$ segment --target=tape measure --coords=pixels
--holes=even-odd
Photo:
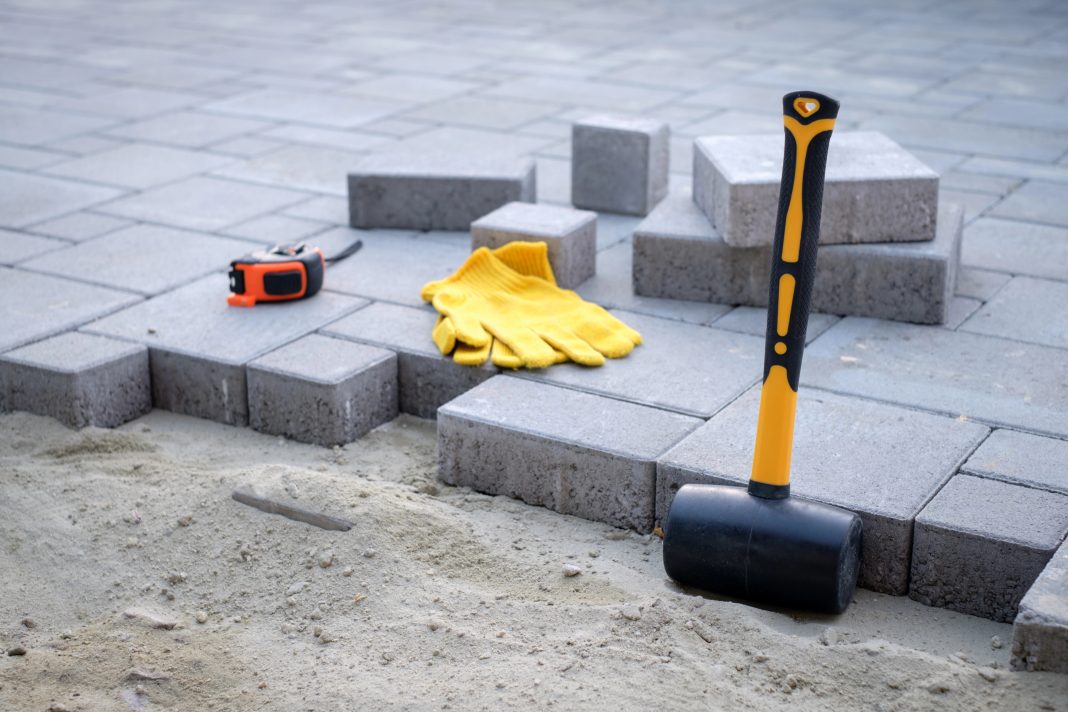
[[[357,252],[362,246],[362,241],[358,240],[336,255],[326,258],[320,248],[307,246],[303,243],[292,245],[277,245],[269,249],[256,251],[231,262],[229,277],[230,294],[227,300],[231,306],[251,307],[260,302],[288,301],[309,298],[322,288],[326,264],[339,261]]]

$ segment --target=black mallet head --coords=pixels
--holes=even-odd
[[[744,487],[689,484],[678,490],[664,524],[663,558],[666,573],[678,583],[720,594],[785,607],[841,614],[850,604],[858,576],[862,524],[858,515],[836,507],[794,498],[768,499],[749,494]]]

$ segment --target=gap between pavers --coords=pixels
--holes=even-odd
[[[996,429],[968,459],[961,469],[962,473],[999,480],[1068,495],[1068,441],[1005,429]]]
[[[513,497],[557,511],[643,532],[650,531],[653,524],[657,457],[701,424],[699,419],[600,396],[507,376],[496,376],[443,406],[438,412],[439,477],[448,484],[466,486],[482,492]]]
[[[981,425],[808,389],[800,389],[795,430],[791,489],[793,494],[842,507],[857,512],[865,523],[859,585],[881,592],[902,595],[907,593],[914,518],[990,431]],[[761,388],[756,385],[659,459],[656,516],[662,522],[679,487],[689,483],[744,485],[750,477]]]
[[[299,338],[367,304],[364,300],[323,290],[311,299],[257,305],[252,308],[230,307],[225,300],[229,292],[226,275],[212,275],[87,325],[84,331],[145,344],[150,351],[154,407],[236,425],[247,425],[248,407],[245,366],[250,360]]]

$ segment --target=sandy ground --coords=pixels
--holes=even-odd
[[[740,709],[885,710],[1068,709],[1068,676],[1006,671],[1011,627],[862,590],[843,617],[803,617],[687,594],[664,579],[659,540],[436,483],[434,424],[403,417],[343,449],[327,450],[158,411],[117,431],[70,431],[48,419],[19,414],[0,416],[0,647],[27,652],[0,656],[0,710],[327,710],[434,709],[733,710]],[[297,504],[349,519],[356,525],[348,532],[326,531],[239,504],[229,496],[235,487],[251,485]],[[565,577],[564,564],[576,565],[582,573]]]

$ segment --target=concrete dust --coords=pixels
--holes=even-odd
[[[271,710],[552,708],[594,710],[704,709],[881,710],[1068,709],[1068,676],[1006,671],[1011,627],[864,591],[843,617],[799,616],[686,594],[664,578],[658,539],[437,483],[434,424],[404,417],[343,448],[324,449],[157,411],[118,431],[70,431],[48,419],[16,414],[0,416],[0,648],[26,654],[0,656],[0,710]],[[329,531],[251,508],[230,498],[236,488],[252,488],[294,505],[355,523],[350,531]]]

